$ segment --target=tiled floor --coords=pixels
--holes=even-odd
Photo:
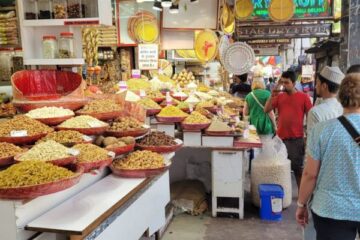
[[[249,193],[246,194],[245,201],[245,218],[241,220],[234,218],[212,218],[210,212],[207,213],[201,216],[191,216],[186,214],[182,214],[175,217],[164,235],[163,240],[264,240],[302,240],[302,228],[295,222],[295,217],[297,190],[293,183],[294,188],[293,199],[293,204],[287,209],[283,211],[283,219],[281,222],[271,223],[260,220],[258,213],[258,209],[251,204]]]

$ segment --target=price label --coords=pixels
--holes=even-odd
[[[115,152],[109,151],[108,154],[108,156],[112,157],[110,158],[115,158],[116,155]]]
[[[89,120],[88,125],[93,128],[94,126],[94,128],[97,127],[102,127],[103,125],[102,126],[101,122],[94,121],[90,121]]]
[[[90,137],[86,135],[83,135],[83,140],[87,142],[94,140]]]
[[[170,95],[170,92],[166,92],[166,103],[167,105],[171,105],[172,101],[172,99]]]
[[[193,112],[193,105],[191,104],[189,104],[189,111],[192,112]]]
[[[10,136],[13,137],[23,137],[28,136],[27,130],[14,130],[10,132]]]
[[[126,81],[120,81],[118,84],[118,85],[121,91],[122,90],[127,90],[127,85]]]
[[[244,139],[248,139],[250,134],[249,133],[249,129],[245,129],[243,132],[243,137]]]
[[[146,94],[145,90],[140,90],[140,97],[144,98],[145,96],[146,98]]]
[[[236,116],[235,118],[235,122],[238,123],[240,122],[240,120],[239,116]]]
[[[141,70],[137,69],[133,69],[132,72],[132,78],[140,78],[141,76]]]
[[[70,148],[69,150],[68,148],[68,153],[71,155],[76,156],[80,154],[80,151],[76,149]]]

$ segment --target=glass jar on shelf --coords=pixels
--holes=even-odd
[[[57,19],[63,19],[67,18],[67,0],[53,0],[53,10],[54,18]]]
[[[11,61],[13,54],[13,50],[9,48],[0,48],[0,81],[10,81],[11,77],[12,61]]]
[[[63,32],[60,34],[59,45],[59,58],[74,58],[74,42],[73,33],[69,32]]]
[[[43,58],[48,59],[55,59],[57,56],[57,43],[56,36],[50,35],[45,35],[47,36],[43,36],[42,48],[43,52]]]
[[[37,12],[38,14],[37,7],[37,2],[38,1],[34,0],[23,1],[25,12],[25,18],[26,20],[30,20],[37,19]]]
[[[53,18],[52,14],[51,4],[50,0],[39,0],[37,1],[38,11],[38,19],[51,19]]]
[[[22,48],[15,48],[14,51],[14,53],[12,57],[12,73],[14,73],[16,72],[24,69],[23,58],[23,52]]]
[[[68,18],[80,18],[84,17],[85,14],[84,13],[85,6],[83,5],[81,0],[68,0],[67,3],[67,8]]]
[[[82,5],[83,7],[83,11],[84,15],[82,15],[86,18],[94,18],[99,17],[98,10],[98,1],[90,0],[81,0]]]

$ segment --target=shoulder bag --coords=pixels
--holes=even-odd
[[[337,118],[340,122],[348,132],[360,148],[360,135],[355,128],[348,119],[344,116],[341,116]]]

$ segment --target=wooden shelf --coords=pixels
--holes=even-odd
[[[65,65],[74,66],[83,65],[84,63],[84,59],[82,58],[74,58],[72,59],[24,59],[24,65]]]
[[[97,25],[101,22],[99,18],[80,18],[78,19],[48,19],[28,20],[24,20],[23,22],[23,26],[28,27],[39,27],[58,26],[80,26],[89,25],[94,24],[92,25]]]

